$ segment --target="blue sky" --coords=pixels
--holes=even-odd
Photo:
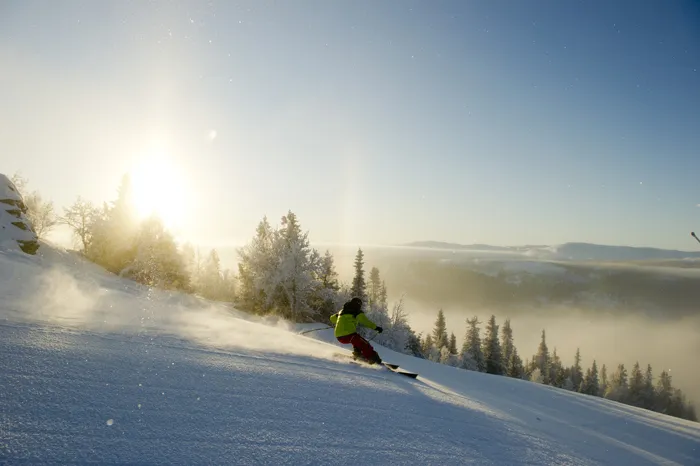
[[[314,242],[395,243],[429,239],[466,243],[515,244],[550,244],[574,241],[694,249],[689,231],[700,228],[700,131],[700,5],[696,2],[628,1],[606,2],[451,2],[371,1],[335,2],[318,0],[291,2],[175,2],[9,1],[0,6],[0,77],[4,101],[0,107],[0,171],[10,174],[20,170],[35,188],[62,207],[80,194],[96,202],[113,199],[120,176],[157,148],[169,175],[153,177],[156,189],[185,192],[176,229],[181,237],[205,244],[237,244],[247,241],[264,214],[274,223],[289,209],[297,213]]]

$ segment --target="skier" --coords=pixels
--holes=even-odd
[[[362,299],[355,297],[344,304],[342,310],[330,317],[331,323],[335,326],[334,335],[341,344],[352,344],[353,348],[353,357],[358,358],[362,358],[370,364],[381,363],[381,359],[370,343],[357,333],[357,326],[358,324],[381,333],[384,330],[368,319],[362,310]]]

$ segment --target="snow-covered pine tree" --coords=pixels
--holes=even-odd
[[[484,356],[486,372],[491,374],[502,375],[504,371],[502,363],[502,354],[499,339],[498,326],[496,323],[495,315],[492,315],[489,320],[486,327],[486,334],[482,344],[483,348],[482,351]]]
[[[595,396],[599,396],[600,388],[598,374],[598,370],[596,361],[594,360],[591,368],[587,369],[586,375],[580,387],[579,392],[586,394]]]
[[[201,274],[198,281],[199,291],[203,297],[214,300],[219,300],[222,296],[223,286],[219,255],[215,249],[212,249],[204,261],[202,268]]]
[[[656,393],[656,398],[654,408],[655,411],[663,413],[667,413],[671,405],[671,400],[674,393],[672,383],[672,379],[666,370],[662,370],[662,371],[657,382]]]
[[[550,357],[547,345],[546,340],[545,330],[543,328],[541,335],[541,341],[538,347],[537,353],[534,359],[536,366],[540,371],[541,376],[544,384],[550,384]]]
[[[549,368],[549,383],[554,386],[561,387],[560,383],[564,383],[564,379],[561,376],[562,365],[561,360],[557,353],[556,346],[552,353]]]
[[[524,374],[523,362],[522,361],[518,354],[516,346],[513,346],[508,363],[506,367],[505,375],[509,377],[516,378],[523,378]]]
[[[279,245],[277,249],[279,254],[278,265],[273,276],[273,292],[276,299],[277,307],[285,317],[297,322],[306,320],[318,311],[311,307],[314,296],[320,285],[316,278],[319,274],[321,259],[317,250],[311,248],[308,239],[308,232],[302,232],[300,224],[295,214],[290,211],[282,219],[278,237]]]
[[[581,364],[581,359],[580,350],[581,349],[577,348],[575,356],[574,364],[571,369],[571,373],[570,377],[574,387],[577,388],[580,386],[583,376]]]
[[[471,319],[467,319],[467,330],[461,353],[461,367],[470,370],[484,372],[486,368],[485,360],[483,355],[479,327],[480,323],[477,316],[475,316]]]
[[[171,234],[166,231],[160,219],[154,216],[143,222],[137,236],[134,241],[135,251],[135,256],[128,266],[121,271],[120,275],[127,277],[146,285],[167,289],[176,289],[190,291],[189,280],[184,261]]]
[[[607,368],[605,364],[603,364],[601,369],[600,376],[600,384],[598,396],[603,397],[604,397],[606,392],[607,392],[609,384],[609,382],[607,374]]]
[[[377,267],[373,267],[370,271],[368,291],[368,296],[369,302],[381,308],[381,287],[382,283],[380,277],[380,272]]]
[[[643,407],[644,378],[638,360],[634,365],[630,375],[628,393],[625,402],[628,404],[639,407]]]
[[[360,298],[363,302],[363,306],[366,305],[367,298],[365,277],[364,276],[364,254],[361,248],[359,247],[355,258],[354,267],[355,271],[352,283],[351,292],[352,296]]]
[[[265,215],[256,228],[256,234],[250,242],[238,250],[239,260],[238,266],[239,270],[238,277],[239,283],[238,304],[242,310],[259,313],[266,313],[273,307],[272,278],[278,265],[279,256],[276,250],[278,243],[277,239],[278,233],[271,226]]]
[[[643,407],[647,409],[653,409],[655,397],[653,382],[653,375],[652,368],[650,364],[648,364],[645,374],[644,379],[644,386],[642,395],[643,403]]]
[[[619,364],[617,370],[612,374],[608,388],[605,394],[605,398],[623,402],[627,398],[628,384],[628,375],[624,364]]]
[[[388,306],[388,302],[387,289],[386,284],[384,280],[383,279],[381,284],[379,298],[382,307],[387,308]]]
[[[514,348],[513,333],[509,318],[504,321],[502,328],[501,329],[501,345],[503,360],[503,366],[508,368]],[[505,372],[508,372],[507,368]]]
[[[458,354],[457,343],[455,334],[452,332],[450,336],[449,343],[449,350],[451,354],[456,355]]]
[[[334,259],[330,251],[326,250],[325,254],[321,259],[317,278],[320,283],[319,289],[317,290],[316,303],[315,307],[319,310],[319,317],[321,321],[326,322],[330,316],[336,312],[338,307],[343,303],[339,293],[340,287],[338,276],[335,268]]]
[[[436,347],[439,351],[444,346],[448,346],[449,342],[447,334],[446,323],[443,311],[444,310],[440,309],[437,316],[432,334],[433,341]]]

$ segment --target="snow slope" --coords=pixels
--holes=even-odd
[[[297,336],[295,326],[271,319],[258,319],[205,300],[148,289],[110,275],[71,254],[43,246],[37,256],[0,252],[0,464],[112,463],[149,464],[430,464],[700,465],[700,425],[603,400],[526,382],[450,368],[378,348],[383,358],[422,375],[415,381],[382,369],[354,365],[336,354],[348,351],[334,343],[329,330]]]

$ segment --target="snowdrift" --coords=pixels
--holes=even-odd
[[[527,382],[456,369],[377,348],[384,359],[421,374],[415,381],[382,369],[351,364],[329,330],[298,336],[298,329],[318,327],[250,316],[223,305],[180,294],[153,290],[109,274],[73,254],[43,245],[36,257],[16,252],[0,252],[0,463],[256,464],[550,464],[589,465],[700,464],[700,425],[608,401]]]

